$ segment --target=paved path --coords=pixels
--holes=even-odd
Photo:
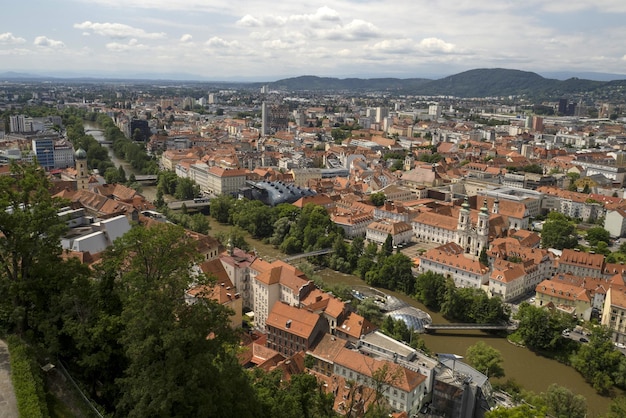
[[[9,357],[8,347],[4,341],[0,339],[0,418],[17,418],[18,416],[17,404],[11,379]]]

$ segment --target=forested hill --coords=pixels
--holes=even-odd
[[[307,75],[280,80],[270,84],[270,88],[279,90],[302,91],[368,91],[418,89],[425,84],[432,82],[432,80],[421,78],[402,79],[394,78],[374,78],[370,79],[352,78],[343,79],[328,77],[320,77]]]
[[[461,97],[485,97],[519,95],[525,95],[531,97],[555,98],[580,93],[600,92],[626,88],[626,80],[619,80],[606,82],[572,78],[563,81],[545,78],[533,72],[505,69],[475,69],[435,80],[416,78],[403,79],[393,78],[381,78],[369,79],[351,78],[345,79],[304,76],[280,80],[270,84],[270,88],[279,90],[298,91],[390,91],[420,95],[441,95]]]

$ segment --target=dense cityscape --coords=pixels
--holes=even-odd
[[[578,80],[517,91],[508,71],[484,71],[481,82],[442,94],[420,94],[420,86],[363,80],[350,86],[335,79],[292,79],[269,83],[215,83],[171,81],[31,79],[17,76],[0,82],[0,290],[0,337],[8,342],[18,416],[67,417],[97,416],[440,417],[626,417],[626,129],[626,98],[621,82],[595,83]],[[572,370],[593,399],[546,376],[534,392],[511,375],[502,353],[491,345],[497,340]],[[432,338],[458,332],[478,336],[464,353],[432,349]],[[502,95],[462,96],[480,84],[508,86]]]

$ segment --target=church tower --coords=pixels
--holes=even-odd
[[[499,198],[498,200],[497,196],[492,207],[492,213],[494,214],[498,214],[499,212]]]
[[[457,242],[460,246],[464,248],[465,252],[469,252],[472,244],[471,231],[470,206],[468,202],[468,198],[466,197],[459,213],[457,228]]]
[[[79,148],[74,155],[76,167],[76,174],[77,190],[88,189],[89,176],[88,172],[87,163],[87,154],[85,150],[81,148]]]
[[[404,161],[404,171],[410,171],[413,167],[413,166],[415,159],[412,152],[412,151],[411,147],[410,150],[407,154]]]
[[[482,250],[487,248],[488,244],[489,230],[489,213],[487,205],[487,200],[485,199],[483,204],[478,215],[476,244],[474,251],[474,255],[479,255]]]

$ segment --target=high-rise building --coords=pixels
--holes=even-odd
[[[48,136],[42,136],[40,137],[36,137],[31,140],[32,145],[32,149],[35,155],[40,166],[41,166],[47,170],[53,169],[55,165],[54,158],[54,146],[56,138]]]
[[[442,106],[437,103],[429,105],[428,111],[428,115],[429,115],[431,119],[437,119],[441,116],[442,110]]]
[[[149,126],[148,121],[143,119],[132,119],[129,124],[129,128],[128,137],[133,140],[146,142],[150,139],[151,133]]]
[[[376,123],[382,123],[385,117],[389,116],[389,112],[388,108],[384,107],[377,107],[376,110]]]
[[[277,131],[287,129],[289,120],[289,110],[287,106],[279,104],[269,104],[263,101],[262,106],[262,135],[267,135]]]
[[[543,132],[544,127],[543,124],[543,118],[538,116],[533,116],[532,121],[532,130],[538,132]]]

